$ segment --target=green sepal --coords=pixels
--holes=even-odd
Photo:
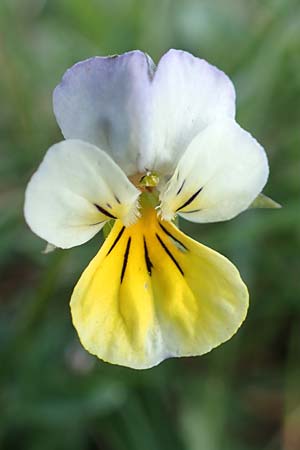
[[[258,208],[277,209],[283,207],[278,203],[269,197],[261,193],[258,196],[252,203],[249,207],[250,208]]]
[[[173,224],[179,229],[180,229],[179,222],[179,217],[177,214],[172,221]]]
[[[113,227],[115,220],[113,219],[109,221],[104,225],[104,227],[102,229],[104,238],[106,239],[108,236]]]
[[[56,246],[50,243],[47,243],[46,247],[45,247],[43,251],[42,249],[42,254],[48,254],[56,250],[57,248]]]

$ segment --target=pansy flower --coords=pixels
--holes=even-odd
[[[166,358],[204,354],[229,339],[238,329],[245,318],[248,306],[248,291],[235,266],[223,256],[183,234],[173,223],[177,215],[192,222],[203,223],[225,221],[246,210],[261,191],[268,177],[268,165],[266,155],[260,144],[235,122],[235,92],[232,82],[223,72],[203,60],[183,51],[169,50],[156,66],[147,54],[137,51],[110,57],[95,57],[76,64],[68,70],[54,92],[54,111],[65,140],[51,147],[27,186],[25,202],[25,217],[31,229],[50,244],[65,249],[85,243],[98,233],[108,221],[114,220],[114,226],[97,254],[84,271],[73,292],[71,300],[72,319],[82,344],[89,352],[108,362],[140,369],[155,366]]]

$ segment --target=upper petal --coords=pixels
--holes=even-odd
[[[150,79],[152,75],[154,65],[149,56],[139,51],[133,51],[120,56],[104,57],[95,57],[76,64],[66,72],[60,84],[56,87],[53,97],[54,111],[59,125],[65,138],[77,138],[96,145],[107,152],[128,175],[136,173],[140,155],[146,145],[150,104],[149,99]]]
[[[26,190],[24,211],[26,220],[31,229],[39,236],[57,247],[66,248],[82,244],[94,236],[103,226],[106,221],[112,218],[120,218],[125,225],[131,223],[137,213],[136,204],[139,192],[129,181],[126,176],[113,160],[104,152],[93,145],[77,140],[67,140],[51,147],[46,154],[40,166],[31,179]]]
[[[153,151],[145,151],[143,166],[165,173],[171,173],[184,151],[195,136],[210,123],[219,118],[235,116],[235,92],[232,82],[223,72],[202,59],[196,57],[184,51],[170,50],[159,61],[152,83],[152,140],[148,141]],[[147,161],[147,157],[152,158]]]
[[[162,216],[168,220],[178,213],[188,220],[199,222],[212,222],[230,219],[246,209],[261,191],[267,180],[269,170],[265,151],[257,141],[247,132],[240,127],[234,120],[226,119],[212,124],[200,133],[192,142],[180,160],[173,176],[161,195],[161,206]]]
[[[183,51],[171,50],[161,58],[156,70],[153,62],[147,54],[135,51],[112,57],[96,57],[76,64],[66,72],[61,83],[55,89],[53,98],[55,115],[65,138],[78,138],[96,145],[109,153],[128,175],[147,170],[154,170],[167,174],[171,173],[180,157],[195,135],[211,122],[221,117],[235,117],[235,90],[229,78],[221,71],[203,60]]]

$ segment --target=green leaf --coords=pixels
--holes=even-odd
[[[282,207],[281,205],[269,197],[261,193],[258,196],[249,207],[250,208],[260,208],[277,209]]]
[[[111,220],[109,221],[104,225],[103,230],[103,234],[105,239],[107,238],[109,234],[113,227],[115,220]]]

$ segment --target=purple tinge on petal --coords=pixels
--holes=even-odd
[[[123,169],[129,175],[136,172],[139,156],[145,146],[149,124],[149,102],[150,81],[153,75],[154,63],[147,55],[139,51],[133,51],[120,56],[104,57],[95,57],[76,64],[66,72],[60,84],[56,87],[53,97],[54,111],[59,125],[65,138],[77,138],[96,145],[108,153]]]
[[[182,154],[195,136],[210,123],[218,119],[227,117],[234,118],[235,114],[235,90],[232,83],[225,73],[203,60],[181,50],[169,50],[160,60],[153,79],[152,88],[153,107],[152,128],[154,135],[155,145],[151,144],[155,150],[153,163],[156,170],[163,167],[166,172],[173,170]],[[145,160],[145,166],[150,164]],[[147,151],[146,155],[151,154]]]
[[[59,125],[65,138],[78,138],[96,145],[109,153],[128,175],[148,169],[170,174],[176,165],[180,157],[194,137],[211,122],[222,117],[235,117],[235,92],[232,83],[223,72],[206,62],[184,51],[170,50],[160,59],[157,69],[149,56],[139,51],[135,51],[112,57],[97,57],[78,63],[66,72],[61,83],[54,91],[54,111]]]

